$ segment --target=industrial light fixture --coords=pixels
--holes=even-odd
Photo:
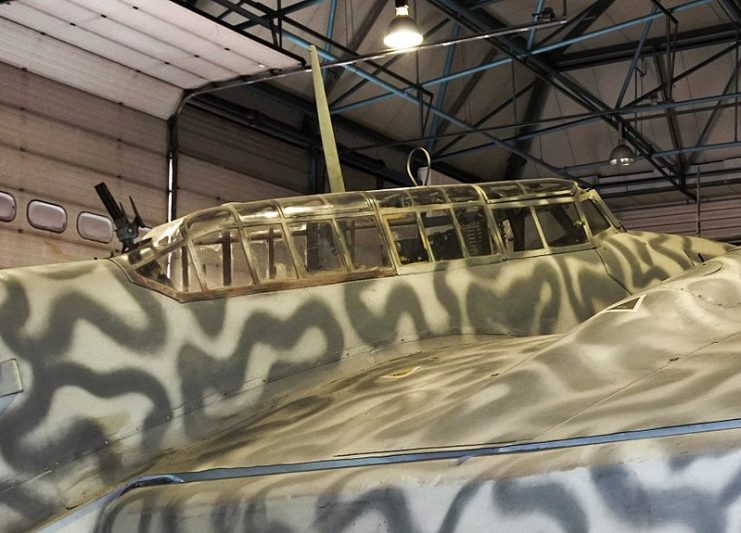
[[[393,49],[402,49],[415,47],[422,43],[423,36],[414,20],[409,15],[409,9],[408,0],[395,0],[395,16],[390,25],[384,37],[383,41],[386,46]]]
[[[632,149],[626,144],[624,139],[620,138],[617,144],[610,154],[609,161],[612,166],[627,166],[631,164],[635,161],[635,155]]]
[[[620,137],[617,144],[609,156],[609,163],[614,166],[627,166],[632,164],[635,160],[635,152],[625,143],[624,136],[623,125],[621,121]]]

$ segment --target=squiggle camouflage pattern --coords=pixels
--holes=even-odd
[[[556,438],[727,417],[739,413],[728,399],[734,391],[732,358],[739,256],[726,255],[648,293],[637,310],[604,312],[577,326],[601,310],[727,250],[725,246],[697,239],[644,233],[613,232],[592,249],[474,266],[450,266],[396,276],[182,304],[131,282],[113,260],[0,271],[0,365],[0,384],[21,382],[23,391],[0,392],[0,522],[2,530],[16,531],[52,522],[141,475],[212,467],[312,461],[347,454],[351,456]],[[466,462],[448,482],[449,464],[370,468],[324,474],[283,474],[254,481],[243,491],[238,481],[220,483],[216,492],[189,491],[188,487],[137,489],[75,523],[57,522],[73,528],[129,529],[200,528],[230,530],[241,527],[334,530],[397,530],[476,529],[490,519],[520,527],[560,524],[574,530],[601,526],[592,500],[610,508],[609,492],[635,474],[648,485],[659,479],[635,466],[622,466],[619,454],[602,457],[605,471],[588,462],[567,471],[556,465],[518,475],[503,457]],[[691,367],[698,354],[715,346],[726,359],[722,366]],[[723,449],[711,469],[726,472],[737,453]],[[657,472],[677,454],[657,457]],[[708,488],[708,498],[720,498],[729,484],[717,490]],[[630,518],[614,518],[606,523],[630,527]],[[728,528],[736,520],[729,515],[716,523]],[[301,492],[272,494],[277,487]],[[702,276],[716,262],[723,268]],[[373,482],[354,483],[368,474]],[[722,396],[710,398],[706,386]],[[694,383],[683,376],[703,376]]]

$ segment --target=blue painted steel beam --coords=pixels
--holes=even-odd
[[[534,22],[537,22],[539,14],[542,12],[544,6],[545,0],[536,0],[536,3],[534,13]],[[529,34],[527,44],[527,48],[529,52],[534,44],[536,34],[536,30],[532,29]]]
[[[741,92],[689,99],[680,101],[625,107],[598,114],[576,122],[571,122],[531,132],[503,140],[509,142],[523,140],[554,133],[599,120],[606,114],[618,114],[649,113],[659,111],[725,101],[741,98]],[[494,147],[493,143],[488,143],[445,154],[435,155],[435,160],[439,161],[458,156],[471,154]],[[667,152],[656,152],[666,154]]]
[[[653,22],[653,18],[647,22],[642,31],[638,46],[637,46],[627,72],[622,86],[616,102],[615,107],[620,107],[636,68],[644,45],[651,28]],[[658,8],[655,5],[652,9],[651,14],[657,13]]]
[[[721,111],[720,104],[720,100],[708,119],[695,145],[697,147],[705,143],[713,128]],[[728,80],[723,92],[723,94],[729,93],[734,83],[738,81],[737,79],[741,65],[741,60],[735,66],[732,75]],[[695,163],[697,154],[695,152],[692,152],[685,166],[690,167]]]
[[[452,68],[456,50],[456,45],[448,47],[443,68],[443,76],[449,75]],[[444,107],[448,83],[443,83],[440,88],[435,100],[437,106],[443,110]],[[430,136],[434,136],[437,134],[440,123],[440,115],[433,115],[430,131]],[[455,24],[452,33],[451,38],[454,39],[458,38],[460,34],[460,25]],[[432,139],[428,141],[427,151],[431,152],[433,151],[435,140]]]
[[[678,75],[674,76],[671,81],[672,85],[683,79],[684,79],[732,51],[737,47],[734,44],[719,51],[689,68]],[[528,134],[532,136],[537,136],[544,135],[591,123],[600,120],[600,116],[594,116],[567,122],[560,125],[542,129]],[[630,108],[630,113],[635,112],[633,109],[639,103],[648,99],[651,95],[656,93],[661,90],[661,86],[657,86],[646,92],[636,99],[628,103],[623,109]],[[654,109],[660,109],[660,107],[654,107]]]
[[[509,98],[490,111],[475,123],[474,126],[479,128],[488,121],[511,105],[515,99],[523,96],[529,91],[534,88],[538,80],[535,80],[519,90]],[[433,158],[437,159],[439,155],[444,153],[464,139],[467,134],[458,132],[457,133],[445,136],[455,136],[454,139],[440,149],[437,153],[433,154]]]
[[[736,1],[732,0],[719,0],[720,5],[728,15],[731,21],[738,25],[741,25],[741,8]]]
[[[421,105],[429,109],[429,111],[452,124],[468,131],[475,130],[473,126],[445,112],[432,104],[418,100],[417,98],[383,80],[367,73],[354,65],[345,65],[343,68],[394,94],[399,97],[416,105]],[[514,152],[526,159],[566,179],[574,179],[573,177],[554,166],[547,163],[542,160],[520,150],[516,147],[486,132],[477,133],[487,138],[493,143],[508,151]],[[284,30],[283,32],[284,38],[303,48],[308,49],[312,44],[300,37]],[[321,57],[329,61],[338,61],[337,57],[322,49],[316,50]]]
[[[331,103],[331,109],[338,107],[338,104],[353,94],[367,83],[367,80],[360,80],[359,82],[339,96]],[[423,35],[425,41],[430,37],[435,34],[447,25],[451,21],[448,19],[444,19],[426,32]],[[382,65],[384,68],[388,68],[396,62],[404,57],[403,53],[394,56]],[[380,73],[382,69],[377,69],[373,72],[374,76]]]
[[[480,0],[473,2],[467,6],[465,6],[469,9],[479,9],[487,6],[493,4],[500,2],[504,0]]]
[[[349,57],[357,55],[357,51],[362,45],[371,29],[376,23],[381,14],[388,8],[388,0],[371,0],[369,9],[360,21],[352,36],[347,44],[347,48],[354,53],[341,55]],[[343,74],[347,71],[341,70],[333,71],[326,84],[326,92],[328,96],[332,96]],[[388,68],[395,58],[392,58],[383,64],[384,68]],[[334,101],[330,101],[330,109],[336,104],[338,99],[334,99]],[[338,98],[345,98],[348,94],[347,90]],[[363,80],[359,80],[358,84],[362,84],[367,83]],[[347,9],[349,2],[345,2],[345,9]]]
[[[582,22],[584,19],[589,18],[593,8],[593,4],[588,5],[581,11],[574,16],[570,17],[568,22],[558,27],[540,41],[540,46],[544,46],[545,44],[550,42],[563,33],[570,32],[572,27]]]
[[[288,17],[283,17],[283,23],[279,29],[281,36],[290,34],[283,26],[288,25],[320,43],[328,43],[337,50],[345,54],[353,55],[357,53],[336,41],[327,39],[325,34]],[[248,19],[256,22],[271,30],[277,29],[250,11],[232,3],[231,0],[209,0],[212,2],[231,9],[236,13]],[[241,0],[246,4],[263,12],[268,20],[280,18],[280,13],[272,8],[261,3],[257,0]],[[407,86],[418,87],[415,83],[393,71],[382,67],[373,61],[367,61],[372,67],[382,69],[385,74]],[[191,9],[207,17],[211,16],[195,7]],[[239,25],[234,26],[228,26],[232,29],[239,30]],[[291,55],[286,50],[282,52]],[[172,0],[182,2],[185,0]],[[423,87],[418,89],[424,91]],[[255,39],[258,37],[250,36]]]
[[[330,0],[328,16],[327,29],[326,35],[329,41],[333,40],[334,31],[336,15],[337,7],[337,0]],[[328,41],[323,48],[326,50],[330,50],[330,45]]]
[[[490,44],[530,70],[537,76],[545,81],[579,104],[593,112],[609,110],[611,108],[595,94],[587,90],[579,83],[555,69],[549,62],[529,53],[514,39],[491,39]],[[465,9],[460,0],[428,0],[449,17],[475,31],[484,31],[494,28],[500,28],[505,24],[496,18],[484,12],[481,16],[476,15]],[[635,149],[639,153],[647,156],[656,151],[652,144],[638,130],[627,124],[624,128],[624,137]],[[665,167],[651,159],[651,163],[654,168],[679,188],[681,187]],[[615,117],[602,117],[604,121],[612,127],[617,128]],[[611,4],[616,0],[598,0],[593,6],[602,6]]]
[[[644,24],[664,16],[662,13],[653,13],[648,15],[634,19],[568,39],[532,50],[522,57],[526,58],[532,55],[539,55],[599,37],[634,26]],[[429,87],[450,81],[511,63],[513,58],[505,57],[489,63],[466,69],[447,75],[421,82],[422,87]],[[339,113],[367,105],[377,103],[392,97],[391,93],[385,93],[374,97],[366,99],[334,109],[332,113]],[[672,14],[703,6],[715,0],[693,0],[684,4],[669,9]],[[401,90],[411,90],[410,87]]]
[[[284,8],[277,12],[281,15],[288,15],[302,10],[323,2],[325,0],[303,0]],[[255,22],[249,21],[234,26],[235,29],[240,30],[245,30],[257,25]],[[271,19],[268,15],[260,18],[266,22],[269,22]],[[237,7],[241,6],[242,2],[238,2]],[[226,14],[232,11],[228,11]]]
[[[232,13],[232,10],[227,8],[223,12],[216,16],[217,19],[221,20],[223,19],[227,16]],[[237,1],[237,6],[240,6],[244,3],[240,1],[238,3]]]
[[[664,158],[681,154],[688,154],[725,149],[737,148],[741,147],[741,141],[728,141],[730,142],[719,143],[707,145],[687,147],[657,152],[652,154],[652,158]],[[602,161],[598,161],[565,167],[562,167],[562,170],[570,172],[591,170],[610,165],[607,159]],[[639,157],[635,161],[645,160],[647,158]]]
[[[337,0],[330,0],[328,16],[327,29],[326,35],[329,41],[333,40],[334,31],[336,15],[337,7]],[[324,49],[328,51],[331,49],[329,42],[324,44]],[[326,70],[322,72],[322,77],[326,82],[327,72]]]

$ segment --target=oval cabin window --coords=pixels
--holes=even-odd
[[[113,225],[110,219],[104,216],[86,212],[81,212],[78,217],[77,222],[77,229],[80,236],[87,240],[103,243],[109,243],[113,238]]]
[[[11,222],[15,218],[16,212],[16,202],[14,197],[9,194],[4,192],[0,192],[0,221],[7,222]]]
[[[29,223],[34,228],[57,233],[61,233],[66,229],[67,223],[67,214],[63,207],[38,200],[32,200],[28,205],[27,216]]]

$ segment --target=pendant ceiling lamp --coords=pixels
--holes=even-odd
[[[617,144],[610,154],[609,161],[611,165],[618,166],[627,166],[631,164],[635,161],[635,155],[632,149],[626,144],[624,139],[620,138]]]
[[[398,49],[411,48],[420,45],[423,40],[423,36],[414,20],[409,16],[409,9],[408,0],[395,0],[395,16],[390,25],[384,37],[383,41],[386,46],[393,49]]]
[[[634,151],[625,143],[624,136],[623,125],[621,121],[621,126],[620,137],[617,144],[609,156],[609,163],[614,166],[627,166],[632,164],[636,159]]]

